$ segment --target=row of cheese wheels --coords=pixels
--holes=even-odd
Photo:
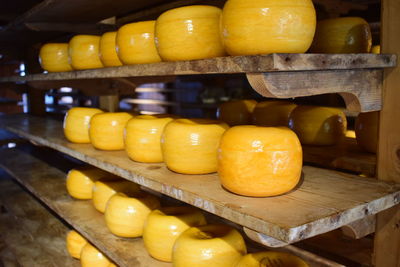
[[[145,115],[135,116],[123,112],[113,113],[105,113],[100,110],[91,108],[72,108],[67,112],[64,122],[64,133],[68,140],[79,143],[91,143],[96,149],[105,150],[125,150],[130,158],[136,161],[147,162],[165,162],[167,167],[174,172],[185,174],[204,174],[218,172],[221,183],[228,190],[241,195],[263,197],[283,194],[293,189],[297,184],[300,178],[302,166],[302,149],[299,139],[293,131],[286,127],[265,127],[249,125],[236,126],[231,128],[221,121],[201,119],[174,119],[170,117]]]
[[[230,126],[252,124],[260,126],[267,126],[271,127],[284,126],[291,128],[298,136],[302,144],[307,145],[333,145],[341,142],[345,136],[347,127],[346,117],[340,109],[336,108],[316,106],[299,106],[293,103],[285,101],[263,101],[258,103],[254,100],[237,100],[223,103],[219,108],[217,113],[219,119],[225,122]],[[367,152],[376,153],[378,140],[379,111],[360,113],[357,117],[355,123],[355,134],[358,145]]]
[[[320,21],[316,26],[316,13],[311,0],[260,0],[255,1],[239,0],[228,0],[222,10],[213,6],[189,6],[172,9],[161,14],[156,21],[144,21],[127,24],[119,28],[118,32],[107,32],[101,36],[89,35],[77,35],[72,38],[69,43],[49,43],[44,45],[40,52],[40,61],[44,70],[55,72],[117,66],[132,64],[153,63],[163,61],[193,60],[223,56],[227,54],[232,55],[250,55],[276,53],[305,53],[313,43],[310,51],[320,53],[369,53],[371,48],[371,33],[368,23],[361,18],[355,17],[339,18]]]
[[[207,224],[205,217],[197,208],[186,206],[161,207],[159,201],[155,196],[141,191],[138,185],[128,181],[114,177],[108,173],[92,167],[71,170],[66,178],[67,190],[72,197],[79,199],[93,199],[94,206],[99,212],[104,212],[106,224],[111,233],[117,236],[126,238],[143,237],[144,245],[149,254],[155,259],[166,262],[172,262],[174,266],[182,267],[193,266],[246,267],[258,266],[269,261],[278,260],[285,266],[304,267],[308,266],[302,259],[286,253],[270,252],[261,252],[246,255],[246,245],[242,236],[237,230],[227,225],[215,224]],[[80,259],[83,267],[110,267],[115,265],[81,236],[73,230],[67,236],[67,248],[71,256]]]

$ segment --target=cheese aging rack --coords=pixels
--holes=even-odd
[[[400,208],[400,126],[397,122],[400,112],[399,99],[400,69],[397,56],[400,50],[399,19],[400,6],[398,0],[381,0],[380,43],[383,54],[275,54],[248,56],[230,56],[190,61],[164,62],[55,73],[42,73],[36,66],[37,44],[64,38],[72,33],[100,33],[111,30],[129,22],[153,19],[168,9],[194,4],[210,4],[222,7],[225,1],[166,1],[154,0],[148,1],[72,0],[33,0],[25,3],[17,1],[21,9],[8,19],[0,31],[0,53],[7,59],[23,60],[27,65],[26,76],[0,75],[0,90],[8,88],[29,94],[29,114],[0,115],[1,139],[0,166],[18,185],[6,179],[1,181],[1,208],[0,225],[11,229],[0,233],[5,249],[0,250],[1,262],[16,262],[24,267],[33,251],[42,251],[41,261],[34,259],[36,266],[55,266],[50,257],[66,257],[65,266],[80,265],[67,257],[57,240],[63,239],[68,228],[75,229],[119,266],[172,266],[172,264],[158,261],[148,256],[141,238],[128,239],[117,237],[108,232],[101,214],[94,210],[88,201],[73,201],[64,188],[66,171],[82,164],[92,165],[133,182],[171,203],[183,202],[201,209],[213,220],[232,224],[247,237],[250,251],[265,245],[268,249],[287,251],[302,257],[312,266],[370,266],[387,267],[400,265]],[[44,92],[54,88],[71,87],[91,96],[99,96],[101,108],[111,111],[118,109],[113,101],[120,95],[132,94],[140,84],[155,82],[169,82],[189,74],[192,79],[222,75],[226,78],[237,75],[246,80],[253,90],[263,97],[284,99],[338,93],[343,99],[348,112],[380,111],[379,142],[377,155],[366,153],[357,148],[354,139],[348,138],[343,146],[323,148],[304,146],[304,162],[301,181],[296,189],[284,195],[268,198],[251,198],[230,194],[219,185],[217,174],[197,175],[181,175],[168,170],[164,163],[145,164],[131,161],[123,151],[99,151],[90,145],[69,143],[64,137],[62,122],[44,114]],[[317,0],[313,3],[322,7],[333,17],[370,4],[375,1]],[[54,225],[52,229],[42,234],[28,226],[27,218],[32,214],[37,214],[30,219],[38,223]],[[45,243],[21,242],[28,236],[52,240],[53,250],[46,247]],[[16,143],[18,148],[7,148],[8,143]],[[103,23],[109,17],[114,17],[113,23]],[[23,203],[28,203],[24,209],[17,208]],[[20,250],[25,244],[31,248]]]

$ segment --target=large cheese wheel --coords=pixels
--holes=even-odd
[[[378,144],[379,124],[379,118],[380,114],[378,110],[374,112],[360,113],[356,119],[355,126],[356,139],[359,146],[365,150],[372,153],[376,153]]]
[[[65,137],[71,142],[76,143],[90,143],[89,132],[89,127],[91,118],[96,114],[104,112],[99,109],[95,108],[79,107],[75,107],[70,109],[69,109],[64,118],[64,125],[63,125]]]
[[[219,149],[218,162],[218,173],[222,184],[225,188],[234,193],[246,196],[263,197],[279,195],[287,192],[293,189],[299,181],[301,175],[302,165],[302,149],[299,140],[294,132],[285,127],[234,126],[223,135]]]
[[[69,61],[73,69],[78,70],[100,68],[104,67],[100,59],[100,52],[99,48],[100,42],[100,36],[92,35],[76,35],[70,40],[69,45]]]
[[[45,43],[41,48],[39,54],[39,60],[41,67],[45,70],[49,72],[60,72],[71,71],[73,70],[69,62],[68,47],[68,43]]]
[[[231,126],[248,124],[252,124],[252,113],[257,104],[256,100],[235,100],[227,102],[221,104],[217,112],[218,118],[226,123]]]

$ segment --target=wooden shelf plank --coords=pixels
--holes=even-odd
[[[303,180],[297,189],[285,195],[267,198],[254,198],[238,196],[225,191],[220,185],[217,174],[203,175],[182,175],[169,171],[164,164],[144,164],[131,161],[126,155],[124,151],[107,152],[94,149],[90,144],[85,145],[69,143],[63,136],[62,123],[52,120],[22,114],[11,116],[4,116],[0,118],[0,125],[10,131],[39,144],[50,147],[61,152],[166,195],[198,207],[248,228],[288,243],[292,243],[301,240],[336,229],[371,214],[375,214],[400,202],[400,185],[390,184],[373,179],[363,178],[348,174],[306,166],[303,167]]]
[[[113,78],[134,77],[157,76],[187,75],[208,74],[223,74],[256,73],[283,71],[335,70],[352,69],[378,69],[396,66],[396,55],[358,54],[269,54],[267,55],[225,57],[190,61],[168,62],[164,62],[149,64],[139,64],[126,66],[107,68],[77,71],[41,74],[33,74],[25,76],[1,77],[0,82],[39,81],[71,80],[78,79],[94,79]]]
[[[64,219],[93,244],[97,247],[112,260],[120,266],[135,266],[137,265],[146,267],[157,266],[171,266],[171,264],[158,261],[150,257],[146,251],[143,242],[141,238],[130,239],[115,237],[106,227],[103,214],[95,210],[91,201],[85,201],[75,200],[69,196],[66,190],[65,181],[66,173],[54,167],[51,167],[46,163],[26,153],[14,149],[1,151],[0,166],[15,179],[26,187],[31,192]]]
[[[31,196],[25,192],[17,185],[9,180],[2,177],[0,181],[0,203],[2,207],[2,211],[0,215],[0,234],[3,245],[9,248],[9,253],[13,253],[18,264],[17,266],[27,266],[36,267],[47,266],[51,267],[66,266],[78,267],[81,263],[68,255],[66,248],[65,236],[70,229],[52,215]]]

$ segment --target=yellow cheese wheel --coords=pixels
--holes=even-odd
[[[165,12],[158,17],[155,27],[156,41],[157,48],[161,58],[166,61],[193,60],[224,56],[225,52],[219,34],[219,26],[221,13],[221,9],[213,6],[197,5],[192,6],[188,6],[172,9]]]
[[[108,258],[96,248],[89,243],[87,243],[82,249],[80,258],[82,267],[110,267],[110,264],[112,264]]]
[[[140,193],[127,195],[122,193],[118,193],[113,195],[108,202],[105,212],[105,219],[107,227],[114,235],[122,237],[142,237],[144,224],[147,217],[151,211],[160,207],[160,202],[155,196],[145,193]]]
[[[250,55],[276,53],[303,53],[308,50],[312,42],[314,36],[316,24],[316,13],[313,4],[311,0],[228,0],[225,4],[222,15],[221,24],[221,33],[225,48],[229,55]]]
[[[99,109],[95,108],[77,107],[69,109],[64,118],[64,125],[63,125],[65,137],[71,142],[76,143],[90,143],[89,132],[89,127],[92,116],[99,113],[103,113],[103,111]]]
[[[345,135],[347,128],[347,122],[346,117],[342,111],[337,108],[313,106],[297,106],[291,113],[289,123],[290,128],[296,132],[302,144],[313,145],[333,145],[339,143]]]
[[[275,266],[271,263],[277,262],[280,264],[277,266],[288,267],[307,267],[309,266],[305,261],[298,257],[294,255],[288,253],[271,251],[267,251],[265,252],[261,252],[248,254],[242,257],[235,267],[250,267],[271,266]]]
[[[125,149],[128,155],[132,160],[140,162],[151,163],[163,162],[163,159],[161,147],[161,136],[166,124],[172,121],[173,117],[166,115],[140,115],[133,118],[127,123],[125,133]]]
[[[102,179],[95,182],[92,188],[93,196],[92,196],[94,207],[100,212],[104,213],[106,208],[107,203],[111,197],[115,194],[119,192],[126,193],[137,193],[141,190],[139,185],[124,179]]]
[[[97,114],[93,116],[90,122],[89,135],[91,143],[96,149],[105,150],[124,150],[124,130],[127,122],[133,117],[131,114],[124,112],[105,113]]]
[[[335,18],[318,21],[315,37],[311,49],[312,52],[319,53],[369,53],[372,45],[372,39],[369,24],[364,19],[357,17],[343,17],[341,18]]]
[[[380,114],[379,110],[374,112],[360,113],[356,119],[355,126],[356,139],[359,146],[363,149],[367,151],[372,153],[376,153],[378,144],[379,126],[379,118]]]
[[[274,127],[279,126],[288,126],[289,118],[290,114],[297,105],[293,103],[282,101],[265,101],[257,104],[252,115],[254,125],[265,126],[270,126]]]
[[[226,123],[231,126],[247,124],[252,124],[252,113],[257,104],[256,100],[235,100],[227,102],[221,104],[217,112],[218,118]]]
[[[215,172],[217,169],[217,151],[221,136],[228,127],[225,123],[213,120],[199,119],[178,119],[169,123],[165,128],[161,139],[163,156],[165,163],[170,170],[180,173],[187,174],[203,174]]]
[[[382,53],[381,52],[381,48],[380,45],[374,45],[373,47],[372,45],[371,52],[371,53],[378,54]]]
[[[104,66],[106,67],[121,66],[122,64],[118,57],[116,49],[116,38],[117,32],[105,32],[101,37],[99,50],[100,48],[100,58]]]
[[[189,227],[205,225],[206,221],[202,213],[196,208],[185,206],[178,207],[168,207],[152,211],[148,216],[144,226],[143,235],[144,244],[149,254],[156,259],[161,261],[172,262],[172,252],[174,243],[181,233],[188,229]]]
[[[92,189],[94,182],[99,179],[112,176],[112,175],[106,172],[101,170],[94,167],[86,167],[69,170],[66,181],[66,187],[69,194],[73,197],[79,199],[92,199]]]
[[[220,225],[213,224],[209,225],[192,227],[181,234],[176,241],[174,245],[172,257],[173,267],[209,267],[213,266],[224,267],[233,267],[237,262],[246,252],[246,245],[240,233],[232,227],[225,225]]]
[[[67,250],[71,257],[75,258],[80,259],[81,252],[83,247],[87,244],[87,240],[74,230],[70,230],[72,231],[69,231],[66,238]]]
[[[70,40],[69,45],[69,61],[73,69],[80,70],[87,69],[102,68],[103,65],[100,59],[99,54],[100,36],[90,35],[76,35]]]
[[[299,181],[301,175],[302,165],[302,150],[301,145],[295,133],[285,127],[265,127],[245,125],[246,126],[236,126],[226,131],[222,138],[219,149],[218,160],[218,172],[222,185],[228,190],[237,194],[246,196],[263,197],[279,195],[287,192],[293,189]]]
[[[41,67],[45,70],[49,72],[60,72],[71,71],[73,70],[69,62],[68,49],[68,43],[45,43],[41,48],[39,54],[39,60]]]
[[[154,39],[154,35],[155,21],[146,21],[131,23],[125,25],[120,28],[117,33],[117,37],[116,41],[117,47],[117,52],[120,59],[125,65],[132,64],[155,63],[160,62],[161,59],[157,51]]]

